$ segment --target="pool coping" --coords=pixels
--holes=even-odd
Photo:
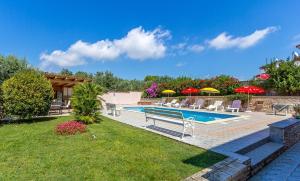
[[[229,121],[240,119],[249,118],[249,116],[245,115],[232,114],[228,113],[222,113],[210,111],[202,111],[199,109],[195,110],[197,109],[178,108],[168,107],[163,107],[150,105],[148,106],[133,105],[131,106],[126,106],[122,107],[122,110],[130,112],[141,113],[139,114],[144,114],[144,112],[141,112],[133,110],[127,110],[123,108],[126,107],[152,107],[165,108],[176,109],[188,111],[200,112],[207,113],[222,114],[234,116],[235,117],[229,118],[227,118],[215,120],[206,122],[195,121],[191,120],[195,123],[207,125],[211,124],[220,123],[224,122]]]

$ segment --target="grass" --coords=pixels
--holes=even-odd
[[[54,129],[57,124],[72,119],[72,117],[61,117],[50,119],[41,119],[36,122],[32,122],[16,124],[5,124],[0,126],[0,180],[98,180],[180,180],[223,159],[224,156],[202,149],[175,141],[159,135],[136,128],[105,118],[101,123],[88,126],[88,132],[79,135],[67,136],[59,136],[54,133]],[[96,137],[94,140],[93,133]]]

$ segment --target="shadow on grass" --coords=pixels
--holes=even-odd
[[[146,128],[159,132],[160,132],[173,136],[182,138],[180,137],[182,137],[182,133],[177,131],[172,130],[165,128],[160,127],[152,125],[148,125],[150,126],[146,126]],[[184,136],[192,136],[189,134],[184,134]]]
[[[201,168],[206,168],[226,158],[226,156],[210,151],[206,150],[208,151],[205,151],[200,154],[194,156],[185,160],[183,160],[183,163],[188,164]]]
[[[0,122],[3,124],[30,124],[39,122],[43,122],[50,121],[58,118],[56,117],[37,117],[39,118],[23,119],[16,119],[18,120],[10,119],[5,119]]]

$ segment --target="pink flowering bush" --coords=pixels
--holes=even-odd
[[[157,97],[158,93],[158,84],[156,83],[152,83],[152,85],[147,89],[146,90],[146,94],[147,92],[148,96],[152,98]]]
[[[67,121],[69,122],[65,122],[57,125],[55,131],[57,134],[62,135],[74,135],[74,134],[86,132],[86,125],[82,123],[75,121]]]

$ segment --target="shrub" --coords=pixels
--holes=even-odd
[[[271,63],[264,66],[265,70],[270,76],[271,77],[267,80],[262,82],[262,86],[266,89],[270,90],[274,90],[281,95],[298,95],[298,94],[300,90],[300,80],[299,82],[300,76],[300,67],[296,65],[293,61],[289,61],[288,59],[286,60],[272,61]]]
[[[226,96],[227,100],[230,101],[237,100],[241,100],[242,102],[242,104],[246,104],[248,100],[248,95],[246,94],[234,94]],[[252,96],[250,94],[249,99],[250,101]]]
[[[0,55],[0,84],[1,84],[6,80],[13,76],[16,73],[21,70],[27,69],[27,64],[25,59],[20,59],[14,56],[8,55],[10,56],[4,56]]]
[[[100,119],[99,114],[100,116],[99,110],[100,112],[101,106],[99,99],[98,101],[96,97],[102,93],[102,88],[92,83],[85,83],[83,84],[79,84],[74,87],[73,94],[71,99],[71,103],[74,113],[76,119],[82,121],[87,124],[98,122]]]
[[[65,122],[57,125],[55,131],[57,134],[62,135],[74,135],[74,134],[86,132],[86,125],[83,124],[79,122],[75,121],[67,121],[69,122]]]
[[[26,118],[30,118],[34,116],[39,116],[47,114],[50,108],[51,101],[53,97],[53,90],[50,81],[47,80],[42,73],[32,69],[26,69],[28,70],[23,70],[19,72],[9,79],[5,81],[2,86],[3,92],[3,105],[5,114],[11,116],[16,116],[22,119]]]
[[[146,90],[146,91],[148,95],[148,96],[152,98],[157,97],[158,93],[158,84],[156,83],[152,83],[152,85],[147,89]]]
[[[211,79],[211,87],[213,87],[219,90],[220,91],[220,95],[228,95],[234,93],[234,89],[240,86],[240,84],[239,80],[233,77],[225,75],[221,75]]]
[[[178,96],[178,100],[181,101],[187,98],[187,96]]]

